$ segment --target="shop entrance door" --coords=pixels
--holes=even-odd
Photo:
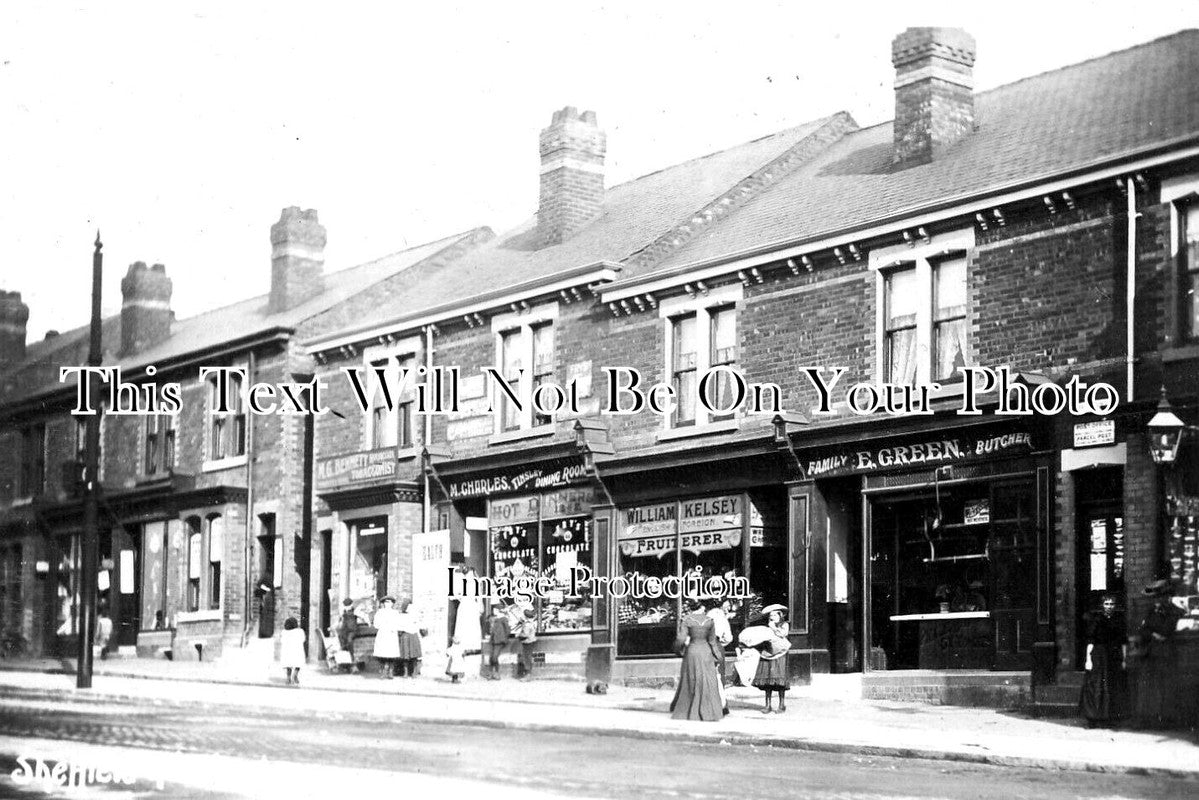
[[[1077,558],[1076,629],[1080,634],[1076,639],[1076,662],[1080,667],[1083,663],[1085,615],[1100,608],[1103,594],[1114,594],[1120,609],[1126,608],[1126,595],[1124,581],[1124,543],[1122,497],[1122,472],[1118,469],[1103,469],[1085,474],[1075,473],[1077,506],[1076,511],[1077,530],[1076,547]]]
[[[140,530],[113,529],[112,536],[114,569],[112,583],[109,592],[112,599],[110,612],[113,616],[113,636],[116,646],[135,646],[141,625],[141,597],[139,576],[141,569],[141,553]]]
[[[992,613],[995,652],[993,668],[997,670],[1026,670],[1031,668],[1033,642],[1036,638],[1036,549],[1038,517],[1034,484],[1029,480],[992,485],[990,502],[991,528],[989,545],[991,564],[993,608]]]

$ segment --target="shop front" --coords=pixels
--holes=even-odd
[[[322,633],[334,624],[333,609],[341,610],[343,599],[349,599],[363,625],[359,628],[355,648],[369,656],[373,642],[373,628],[369,627],[380,600],[386,596],[413,599],[413,538],[423,529],[423,495],[416,458],[401,459],[397,447],[381,447],[316,460],[315,494],[329,510],[318,515],[317,526],[320,544],[313,576],[318,578],[314,604]],[[265,576],[280,571],[282,565],[269,558],[272,564],[259,567]],[[269,541],[263,541],[258,551],[267,557],[272,552]],[[264,530],[259,539],[275,539],[274,530]]]
[[[597,527],[608,530],[608,537],[598,537],[603,554],[596,561],[599,574],[608,578],[606,596],[597,599],[597,628],[593,653],[606,651],[604,668],[595,674],[626,684],[668,685],[678,678],[679,660],[673,648],[686,597],[698,596],[709,608],[727,599],[734,638],[768,604],[781,603],[789,608],[793,643],[798,648],[807,613],[793,601],[794,586],[807,580],[802,524],[791,521],[785,480],[787,463],[769,435],[749,430],[748,435],[724,442],[666,446],[602,464],[599,470],[612,503],[596,511]],[[796,678],[805,670],[789,657]],[[731,674],[734,653],[730,644],[727,662]]]
[[[616,654],[618,658],[670,658],[684,595],[693,589],[711,603],[730,595],[737,629],[765,605],[783,600],[786,592],[786,510],[780,490],[758,490],[674,500],[617,508],[616,575],[622,578],[630,594],[616,599]],[[640,586],[652,588],[661,585],[663,592],[636,591]]]
[[[540,580],[542,591],[524,593],[498,590],[478,608],[485,611],[496,602],[514,606],[534,621],[537,641],[533,656],[538,669],[552,666],[568,674],[580,673],[593,633],[595,610],[590,583],[580,582],[576,593],[571,593],[571,572],[580,567],[595,573],[596,561],[594,510],[599,500],[598,490],[577,456],[554,453],[540,459],[508,463],[453,462],[435,467],[446,500],[438,506],[450,532],[452,562],[470,576],[489,579],[492,586],[507,587]],[[454,606],[465,602],[475,609],[471,585],[464,584],[455,589]],[[453,613],[455,625],[472,624],[471,615]]]
[[[1051,521],[1053,461],[1044,444],[1049,438],[1032,426],[993,422],[956,427],[927,428],[917,433],[881,432],[872,438],[799,451],[797,458],[804,478],[792,488],[793,500],[811,504],[826,530],[813,531],[827,546],[825,593],[813,584],[814,605],[823,610],[812,644],[828,646],[831,671],[934,670],[1026,671],[1032,669],[1037,643],[1052,643],[1053,602]]]

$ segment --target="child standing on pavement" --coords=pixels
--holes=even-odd
[[[288,685],[299,685],[299,673],[306,660],[304,648],[307,636],[294,617],[289,617],[285,622],[281,640],[280,660],[286,671]]]
[[[489,648],[489,673],[486,677],[490,680],[500,680],[500,654],[508,647],[512,634],[508,614],[502,604],[496,604],[492,609],[492,617],[489,631],[490,635]]]
[[[447,660],[446,674],[449,675],[453,683],[459,683],[465,672],[465,660],[464,649],[458,637],[452,637],[451,644],[446,650]]]

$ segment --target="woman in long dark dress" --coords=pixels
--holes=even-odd
[[[680,623],[678,636],[686,642],[676,694],[671,704],[672,718],[679,719],[717,721],[724,717],[717,678],[716,664],[719,657],[719,649],[713,620],[707,616],[702,603],[696,600],[687,600],[688,612]]]
[[[1093,615],[1088,621],[1085,666],[1086,674],[1080,697],[1080,711],[1090,727],[1108,725],[1120,716],[1124,705],[1125,687],[1126,630],[1123,621],[1116,612],[1116,599],[1110,595],[1105,595],[1102,602],[1102,613]]]

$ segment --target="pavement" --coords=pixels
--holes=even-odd
[[[74,702],[124,702],[183,708],[238,708],[250,714],[272,710],[310,712],[319,718],[373,719],[698,742],[929,759],[1008,766],[1199,778],[1199,738],[1194,731],[1158,732],[1086,728],[1078,719],[1036,719],[1012,711],[823,697],[807,686],[789,692],[786,714],[761,714],[761,692],[741,687],[729,689],[731,715],[716,723],[673,720],[668,712],[672,691],[612,686],[606,695],[587,695],[580,680],[487,681],[473,676],[456,685],[440,674],[388,681],[373,675],[328,674],[321,665],[303,670],[301,687],[285,686],[280,669],[263,665],[233,665],[139,659],[97,661],[92,689],[80,690],[58,660],[0,660],[0,700],[70,700]]]

